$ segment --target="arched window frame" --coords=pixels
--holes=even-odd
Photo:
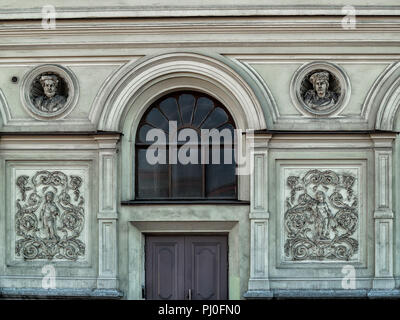
[[[210,119],[216,109],[222,109],[226,116],[226,120],[215,127],[209,127],[206,129],[222,129],[230,125],[232,132],[237,128],[235,122],[230,112],[221,102],[209,95],[199,91],[191,90],[180,90],[171,92],[160,97],[149,106],[142,116],[137,127],[135,141],[135,199],[138,200],[227,200],[238,200],[238,178],[235,173],[236,169],[234,152],[237,152],[232,135],[232,148],[233,176],[234,180],[233,185],[234,191],[232,195],[218,196],[213,196],[207,191],[208,182],[214,178],[207,178],[207,171],[213,164],[200,164],[201,168],[201,195],[197,196],[183,196],[175,195],[176,190],[172,175],[174,168],[173,164],[168,163],[168,195],[151,197],[140,195],[140,185],[139,172],[140,168],[139,151],[147,148],[153,143],[141,141],[139,137],[141,128],[145,126],[149,126],[158,129],[158,127],[147,120],[147,116],[155,109],[159,111],[164,120],[171,120],[159,105],[167,99],[174,98],[177,103],[179,116],[178,123],[178,132],[185,128],[190,128],[195,130],[199,136],[199,140],[198,153],[201,154],[200,134],[200,130],[205,123]],[[184,95],[189,95],[194,97],[195,101],[193,105],[190,117],[190,123],[183,119],[181,106],[178,99]],[[210,100],[214,105],[203,118],[196,125],[195,120],[198,100],[202,98]],[[178,142],[177,147],[179,148],[186,144],[186,142]],[[223,143],[220,150],[224,150]],[[167,145],[167,154],[170,147]]]

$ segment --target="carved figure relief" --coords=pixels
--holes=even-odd
[[[333,89],[336,91],[332,91],[333,84],[332,86],[330,83],[336,83],[333,76],[328,72],[326,71],[321,71],[312,73],[303,83],[303,97],[305,104],[310,108],[317,111],[325,110],[334,107],[337,102],[340,95],[340,87],[337,83]],[[308,87],[305,82],[307,81],[312,84],[312,88],[307,90]]]
[[[350,172],[339,173],[331,170],[312,169],[298,175],[291,175],[286,178],[286,186],[290,194],[286,199],[284,218],[285,236],[284,252],[288,260],[295,261],[313,260],[326,261],[338,260],[343,261],[349,261],[358,251],[359,244],[356,235],[359,223],[358,189],[355,188],[357,179],[355,174]]]
[[[349,101],[351,90],[350,81],[343,68],[333,63],[322,61],[317,61],[303,64],[293,75],[290,86],[290,93],[293,104],[304,116],[328,116],[340,113]]]
[[[58,75],[54,74],[42,74],[37,77],[33,83],[31,93],[32,101],[34,105],[39,111],[51,114],[63,108],[67,100],[68,91],[63,80]]]
[[[15,224],[16,234],[15,254],[28,260],[39,259],[57,259],[76,260],[85,254],[85,245],[80,238],[84,227],[85,219],[84,198],[81,193],[81,189],[83,181],[80,176],[68,175],[60,171],[38,171],[33,176],[21,175],[17,177],[16,184],[19,191],[16,202]]]
[[[44,64],[36,67],[26,73],[21,84],[21,101],[28,112],[34,117],[39,120],[59,119],[64,117],[70,113],[76,105],[79,97],[79,87],[77,78],[69,68],[60,65]]]

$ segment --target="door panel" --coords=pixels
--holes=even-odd
[[[209,300],[228,299],[227,277],[228,273],[227,252],[227,236],[183,236],[146,236],[146,295],[147,299],[177,300],[189,299],[198,300]]]
[[[227,242],[225,236],[188,236],[185,240],[185,292],[191,291],[191,296],[193,300],[210,300],[227,299]]]
[[[184,269],[184,241],[183,237],[146,237],[146,272],[148,276],[146,276],[146,296],[148,299],[159,300],[180,300],[184,298],[184,279],[183,275]]]

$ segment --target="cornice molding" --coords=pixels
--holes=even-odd
[[[331,31],[346,33],[357,33],[367,31],[378,31],[382,30],[395,31],[400,31],[400,17],[381,17],[377,16],[369,17],[358,17],[355,29],[344,29],[342,25],[342,16],[336,17],[306,17],[240,17],[194,18],[144,19],[127,20],[119,19],[96,19],[56,20],[56,29],[43,29],[40,21],[31,21],[19,20],[13,21],[3,20],[0,24],[0,35],[16,35],[28,32],[32,34],[57,35],[78,34],[82,33],[87,34],[105,33],[120,34],[145,34],[176,33],[180,34],[184,32],[191,33],[203,33],[207,32],[218,33],[245,33],[249,32],[263,33],[267,31],[310,31],[314,33],[324,33]]]
[[[175,17],[230,16],[312,16],[316,15],[323,16],[343,16],[342,9],[343,5],[231,5],[201,5],[194,6],[186,5],[182,6],[170,5],[153,5],[111,6],[79,7],[57,7],[57,19],[83,18],[110,18],[155,17]],[[15,19],[42,19],[42,7],[36,7],[34,8],[14,8],[2,9],[0,15],[0,19],[6,20]],[[396,5],[377,5],[375,6],[355,6],[358,16],[391,16],[400,15],[400,6]]]

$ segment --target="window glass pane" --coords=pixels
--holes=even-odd
[[[215,128],[219,126],[228,120],[228,117],[226,113],[223,109],[218,107],[219,108],[215,108],[212,113],[211,113],[203,124],[201,128],[204,129],[210,129]]]
[[[201,137],[199,133],[199,132],[192,128],[183,128],[178,131],[177,137],[178,141],[177,143],[180,144],[184,144],[188,143],[190,145],[196,145],[198,146],[201,142]]]
[[[171,97],[164,100],[160,103],[160,108],[170,121],[177,121],[177,125],[180,126],[181,124],[180,117],[178,111],[178,105],[176,99],[172,97]]]
[[[146,118],[146,121],[154,126],[163,130],[166,132],[168,132],[169,126],[168,121],[157,108],[153,108],[149,113]]]
[[[232,139],[233,142],[234,132],[234,128],[231,124],[227,123],[229,124],[226,124],[218,128],[219,132],[220,131],[224,129],[228,129],[231,133]]]
[[[148,131],[154,128],[146,124],[142,126],[139,131],[139,141],[137,142],[150,143],[151,143],[150,141],[146,141],[146,136]]]
[[[231,157],[232,164],[224,164],[225,161],[224,156],[224,150],[225,149],[221,148],[220,153],[220,164],[212,164],[212,153],[210,149],[210,164],[206,165],[206,196],[209,198],[225,198],[232,199],[236,198],[236,183],[235,166],[233,150],[229,149]]]
[[[224,142],[225,131],[226,131],[225,129],[229,130],[230,134],[230,139],[227,143],[229,142],[230,145],[233,145],[235,143],[234,138],[234,127],[230,124],[228,123],[218,128],[219,131],[225,130],[223,135],[222,133],[221,136],[221,140],[220,142],[222,146]]]
[[[183,123],[187,125],[190,125],[193,111],[194,110],[195,98],[193,95],[189,94],[182,94],[179,98],[179,104],[181,112]]]
[[[175,165],[171,165],[172,173],[172,197],[177,198],[198,198],[202,197],[202,166],[200,163],[200,150],[198,150],[198,164],[186,164],[184,165],[179,162]]]
[[[213,102],[209,99],[204,97],[197,98],[197,102],[195,114],[193,122],[193,125],[198,126],[200,125],[207,115],[214,107],[214,106]]]
[[[138,165],[137,184],[138,187],[137,194],[139,198],[161,198],[169,196],[168,191],[169,186],[168,171],[168,164],[160,164],[150,165],[146,159],[146,149],[137,149],[138,154],[137,157],[138,160],[137,167]]]
[[[218,152],[221,162],[213,164],[212,151],[209,152],[210,164],[201,164],[200,129],[217,129],[221,132],[225,128],[231,132],[232,139],[235,126],[226,110],[212,98],[202,93],[189,91],[182,91],[169,94],[154,102],[140,123],[137,135],[137,143],[136,150],[137,154],[136,173],[136,195],[138,199],[235,199],[237,195],[237,181],[235,173],[236,166],[231,145],[228,145],[233,163],[224,163],[224,144]],[[166,134],[166,140],[168,144],[168,137],[169,125],[168,121],[177,121],[178,132],[188,134],[187,130],[193,130],[198,139],[190,139],[195,145],[198,156],[198,164],[182,164],[178,158],[178,164],[160,164],[150,165],[146,159],[146,149],[140,143],[153,143],[153,141],[146,141],[146,136],[150,129],[157,128],[163,130]],[[189,137],[177,140],[178,148],[189,141]],[[166,154],[168,159],[168,147],[166,147]],[[188,152],[185,159],[190,159]],[[224,138],[221,142],[227,142]]]

